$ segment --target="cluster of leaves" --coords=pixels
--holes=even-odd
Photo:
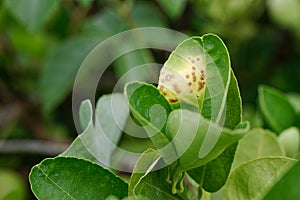
[[[161,91],[153,85],[140,82],[132,82],[126,85],[124,95],[115,93],[101,97],[96,106],[94,123],[92,106],[89,100],[82,103],[80,111],[80,119],[85,130],[64,153],[57,157],[48,159],[33,167],[30,176],[30,182],[34,193],[39,199],[60,198],[83,199],[217,199],[282,199],[280,198],[292,199],[300,196],[297,186],[300,166],[297,160],[299,149],[299,130],[295,127],[289,127],[299,125],[299,97],[293,96],[289,99],[279,92],[266,86],[259,87],[259,102],[264,119],[279,136],[272,132],[261,128],[256,128],[249,131],[248,123],[242,122],[241,100],[236,79],[230,66],[229,57],[226,47],[217,36],[209,34],[201,37],[193,37],[180,44],[170,56],[163,69],[168,67],[175,69],[177,73],[185,73],[193,64],[187,60],[192,55],[199,55],[204,56],[208,64],[205,69],[206,79],[206,85],[202,97],[197,99],[199,104],[195,106],[188,104],[189,100],[183,95],[177,102],[170,103]],[[122,131],[129,115],[128,107],[135,121],[142,125],[152,142],[152,147],[141,154],[127,183],[107,168],[113,166],[113,155],[117,150]],[[216,143],[210,143],[217,132],[221,133],[216,139]],[[210,150],[205,153],[201,152],[209,144]],[[177,62],[186,64],[178,67]],[[220,72],[217,76],[215,68]]]
[[[54,155],[60,153],[64,148],[52,148],[51,152],[44,150],[27,148],[27,142],[46,140],[62,143],[68,143],[75,134],[71,111],[70,94],[76,73],[83,60],[93,47],[106,38],[122,31],[137,27],[154,26],[171,28],[192,35],[197,35],[208,32],[216,33],[224,38],[230,50],[236,75],[238,76],[244,102],[251,103],[251,107],[245,104],[244,116],[251,121],[252,127],[259,127],[270,128],[278,135],[285,135],[274,129],[253,107],[257,94],[257,86],[262,83],[274,86],[283,91],[300,92],[298,81],[300,75],[299,60],[299,10],[300,4],[298,0],[249,0],[241,2],[234,0],[198,0],[175,0],[171,2],[164,0],[151,1],[133,0],[60,0],[0,0],[0,139],[9,142],[14,139],[24,139],[25,145],[12,145],[19,148],[8,149],[9,156],[1,141],[0,174],[3,179],[0,192],[3,196],[12,195],[12,199],[24,199],[26,191],[26,176],[21,177],[13,171],[5,168],[15,168],[22,174],[27,174],[33,164],[40,161],[44,157],[33,155],[27,153]],[[157,61],[162,61],[166,58],[150,50],[142,50],[120,57],[106,73],[101,82],[98,96],[111,91],[114,84],[112,80],[116,79],[136,65]],[[145,150],[139,146],[151,146],[151,142],[147,140],[134,140],[130,137],[121,136],[120,147],[139,152]],[[297,99],[287,94],[288,100]],[[298,113],[293,124],[297,126]],[[122,159],[122,153],[115,156]],[[157,71],[150,76],[158,76]],[[291,127],[292,133],[297,129]],[[146,79],[150,73],[144,75]]]

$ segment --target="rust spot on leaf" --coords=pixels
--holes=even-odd
[[[174,84],[173,87],[176,93],[180,93],[181,91],[177,84]]]

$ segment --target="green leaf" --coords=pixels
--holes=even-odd
[[[267,7],[270,14],[271,19],[276,23],[283,27],[290,29],[293,31],[297,31],[299,35],[300,33],[300,28],[299,30],[298,20],[300,20],[300,13],[298,12],[300,8],[300,2],[297,0],[287,0],[283,1],[279,0],[268,0],[267,3]],[[290,12],[285,12],[287,10]]]
[[[11,170],[7,169],[0,169],[0,199],[5,200],[25,200],[26,198],[26,186],[25,182],[21,176],[20,176],[15,172]]]
[[[239,199],[248,200],[246,199],[257,200],[261,199],[271,188],[295,162],[295,160],[283,157],[264,157],[247,162],[241,165],[234,170],[230,175],[224,187],[224,199],[232,200]]]
[[[236,149],[237,143],[235,143],[230,146],[223,151],[218,157],[205,165],[201,167],[193,169],[188,171],[188,174],[198,183],[199,183],[202,188],[209,192],[215,192],[219,190],[225,183],[227,179],[230,172]]]
[[[202,167],[196,168],[188,171],[189,175],[197,182],[207,191],[211,192],[215,192],[221,188],[225,183],[229,174],[234,157],[237,144],[232,144],[222,153],[216,158]],[[241,106],[242,106],[240,94],[239,89],[236,77],[231,69],[231,78],[229,86],[228,91],[226,102],[226,116],[224,126],[233,129],[237,124],[241,122],[242,118],[242,110]]]
[[[191,111],[185,110],[176,110],[170,113],[168,120],[166,131],[168,138],[172,138],[172,143],[176,150],[178,158],[180,158],[180,169],[184,171],[198,167],[203,166],[217,157],[228,147],[237,142],[247,132],[249,128],[249,124],[245,123],[241,128],[234,130],[223,128],[205,118],[197,113]],[[203,147],[205,142],[215,144],[209,149],[208,154],[203,156],[202,151],[206,152],[208,150]],[[210,138],[205,141],[206,137]]]
[[[159,72],[158,66],[153,66],[153,64],[148,64],[150,63],[154,63],[154,60],[150,51],[146,49],[135,51],[134,51],[121,56],[115,61],[114,65],[115,71],[117,76],[120,77],[119,82],[119,87],[123,89],[125,84],[129,82],[134,81],[155,82],[158,76]],[[137,46],[131,42],[129,44],[127,43],[125,48],[132,48],[132,45]]]
[[[233,170],[240,165],[248,161],[259,158],[269,156],[285,156],[285,152],[283,148],[279,143],[277,140],[276,136],[271,132],[267,130],[261,129],[253,129],[247,133],[239,142],[232,167],[232,171]]]
[[[263,115],[266,121],[271,128],[277,133],[279,133],[293,125],[295,116],[295,112],[293,108],[286,97],[280,92],[272,88],[265,86],[260,86],[259,89],[259,105]]]
[[[44,62],[39,82],[43,109],[46,111],[50,111],[56,107],[67,95],[71,91],[72,85],[74,82],[76,74],[80,66],[84,59],[92,49],[101,39],[97,37],[92,38],[90,37],[83,36],[71,39],[59,45],[50,52]],[[78,49],[80,46],[80,50]]]
[[[30,174],[30,183],[33,192],[38,199],[106,199],[109,195],[113,195],[119,198],[125,197],[128,193],[127,188],[127,184],[122,180],[107,170],[98,165],[87,160],[69,157],[58,157],[54,158],[46,159],[39,164],[33,167]]]
[[[85,7],[86,8],[90,7],[92,4],[94,0],[77,0],[81,6]]]
[[[86,32],[94,33],[97,35],[103,35],[106,37],[108,37],[123,31],[126,30],[126,24],[124,20],[117,13],[109,9],[103,9],[100,14],[98,14],[85,20],[83,26],[83,31]]]
[[[232,118],[232,122],[226,122],[229,125],[233,127],[240,122],[241,114],[241,101],[236,80],[230,67],[229,55],[226,47],[222,41],[218,36],[212,34],[208,34],[201,37],[193,37],[182,42],[172,53],[162,69],[160,74],[158,87],[170,102],[183,102],[194,106],[199,109],[199,110],[203,116],[223,126],[226,120],[226,114],[230,115],[228,119]]]
[[[16,19],[24,25],[25,25],[28,30],[31,31],[36,31],[42,27],[42,26],[54,11],[59,1],[55,0],[42,0],[44,1],[36,0],[29,0],[25,1],[21,0],[5,0],[5,5],[7,8]]]
[[[82,129],[85,130],[88,126],[91,121],[91,120],[93,116],[93,112],[91,102],[88,100],[86,100],[82,102],[80,106],[79,112],[79,116]]]
[[[155,4],[154,5],[152,1],[136,1],[130,12],[130,16],[135,27],[168,27],[168,25],[165,18]]]
[[[135,196],[139,195],[143,195],[144,198],[155,199],[159,200],[174,199],[181,199],[176,195],[172,195],[172,184],[168,182],[168,174],[169,176],[168,168],[154,169],[159,166],[159,162],[161,157],[159,153],[152,149],[149,149],[143,153],[137,162],[133,171],[133,173],[130,179],[129,188],[129,195]]]
[[[286,95],[286,96],[291,104],[294,108],[296,112],[300,112],[300,94],[296,93],[289,93],[287,94]]]
[[[300,195],[299,184],[300,186],[300,178],[299,180],[300,174],[300,162],[298,161],[271,189],[264,198],[264,200],[277,200],[286,199],[288,200],[299,199]]]
[[[288,156],[294,158],[298,155],[300,144],[299,146],[300,138],[300,133],[297,127],[291,127],[285,130],[279,135],[278,140],[282,145],[285,149],[287,157]]]
[[[82,113],[80,120],[86,123],[88,119],[88,124],[86,128],[83,133],[76,138],[70,146],[61,156],[70,156],[87,159],[91,161],[100,163],[106,166],[110,164],[112,152],[114,151],[119,141],[128,116],[128,109],[126,101],[123,95],[118,93],[114,93],[110,95],[105,95],[101,97],[98,101],[96,106],[95,117],[95,126],[93,123],[93,112],[91,103],[87,100],[83,102],[80,108],[80,112]],[[86,113],[86,117],[83,119],[83,113]]]
[[[125,90],[125,95],[129,103],[129,108],[133,115],[144,128],[147,132],[152,141],[157,149],[161,148],[168,144],[170,140],[165,134],[165,126],[168,116],[172,109],[170,104],[160,92],[153,85],[139,82],[133,82],[126,85]]]
[[[167,0],[159,0],[157,1],[160,5],[165,11],[171,19],[176,20],[174,19],[178,19],[178,17],[180,17],[184,10],[186,4],[186,0],[174,0],[171,2]]]

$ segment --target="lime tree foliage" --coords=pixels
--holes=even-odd
[[[32,168],[30,175],[31,188],[37,199],[155,199],[159,200],[172,199],[291,199],[300,198],[300,193],[298,189],[300,172],[300,166],[297,160],[299,149],[299,97],[295,95],[287,95],[264,85],[259,88],[259,102],[261,113],[260,117],[271,130],[259,128],[250,129],[249,122],[242,120],[242,103],[237,80],[231,67],[228,50],[221,39],[213,34],[207,34],[200,37],[196,36],[185,40],[172,52],[162,68],[157,86],[143,82],[129,82],[124,89],[124,94],[118,93],[103,96],[98,100],[94,114],[90,100],[82,102],[80,110],[80,119],[84,132],[79,135],[65,152],[54,158],[46,159]],[[116,172],[119,163],[114,158],[123,156],[114,153],[123,145],[119,142],[128,123],[128,119],[142,127],[148,137],[147,142],[143,143],[145,150],[140,155],[128,179]],[[108,138],[110,142],[108,146],[104,138]]]
[[[97,199],[110,193],[108,199],[134,198],[149,199],[159,198],[154,195],[165,193],[165,198],[191,199],[201,197],[205,199],[223,197],[229,199],[259,199],[265,197],[271,199],[298,199],[296,186],[299,166],[295,165],[285,173],[284,160],[274,160],[252,161],[275,156],[299,159],[300,96],[299,78],[300,74],[299,48],[300,40],[300,0],[196,0],[156,0],[152,1],[130,0],[0,0],[0,169],[0,199],[26,199],[33,195],[27,186],[27,176],[32,166],[49,156],[77,157],[71,161],[76,166],[89,165],[77,159],[84,159],[103,167],[92,166],[84,174],[86,178],[93,177],[98,180],[99,176],[87,175],[96,172],[103,177],[99,182],[112,179],[107,185],[114,186],[119,185],[120,190],[105,190],[97,195]],[[71,99],[72,87],[80,65],[93,48],[102,41],[118,33],[138,27],[160,27],[173,29],[192,36],[212,32],[221,36],[230,51],[232,70],[227,53],[219,39],[210,35],[191,39],[182,44],[166,63],[160,76],[158,71],[142,74],[131,71],[132,67],[147,63],[165,62],[168,55],[152,49],[142,49],[118,58],[105,73],[96,94],[97,98],[101,96],[94,112],[89,101],[82,102],[80,113],[83,131],[66,151],[68,144],[77,136],[72,118]],[[60,176],[68,172],[51,174],[46,166],[60,162],[62,167],[67,165],[64,159],[50,160],[40,164],[40,170],[33,170],[33,175],[45,168],[43,177],[52,183],[48,188],[52,190],[45,199],[56,199],[62,197],[54,195],[59,182],[66,179]],[[129,71],[136,77],[148,80],[150,74],[159,81],[159,86],[137,82],[128,84],[123,94],[103,95],[111,92],[116,80]],[[127,158],[116,146],[131,152],[152,152],[151,159],[144,153],[138,163],[130,180],[113,170],[125,165],[131,172],[133,167],[126,165],[138,157]],[[153,162],[164,163],[165,168],[144,174],[136,172],[147,171],[147,165],[152,166]],[[40,183],[32,179],[34,193],[42,200],[41,194],[47,194]],[[278,168],[272,176],[263,176],[264,171],[258,172],[258,165]],[[131,132],[134,128],[149,139],[135,138],[122,132]],[[213,90],[212,68],[221,72],[215,82],[217,91]],[[206,58],[209,63],[212,59],[216,66],[204,68],[201,64]],[[115,146],[98,143],[107,137]],[[193,46],[201,46],[201,56],[194,56],[200,51],[189,49]],[[177,66],[176,55],[194,54],[180,59]],[[118,177],[109,175],[112,171],[120,175],[126,181],[120,181]],[[252,129],[248,132],[246,124],[242,121],[249,121]],[[113,107],[118,113],[111,113],[111,98],[114,102]],[[194,61],[197,68],[193,75],[193,66],[188,63]],[[244,102],[240,107],[239,88]],[[210,134],[217,143],[208,143]],[[61,185],[60,190],[64,194],[69,191]],[[144,126],[144,130],[137,128],[135,123]],[[191,85],[182,84],[181,81],[191,81]],[[151,98],[145,98],[142,94],[151,94]],[[70,189],[68,198],[75,196]],[[254,188],[255,183],[260,185],[262,189]],[[68,187],[73,185],[69,182],[64,182]],[[159,193],[154,185],[159,185]],[[125,190],[126,183],[131,186]],[[54,183],[50,177],[56,177]],[[43,148],[36,148],[36,143]],[[248,182],[243,178],[250,177]],[[238,88],[235,74],[239,82]],[[258,178],[265,179],[261,183]],[[141,89],[133,92],[136,87]],[[99,185],[96,190],[102,190]]]

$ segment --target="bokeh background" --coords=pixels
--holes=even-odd
[[[0,199],[34,199],[28,181],[28,177],[31,167],[47,157],[54,156],[62,152],[72,141],[77,135],[72,116],[72,88],[76,73],[85,57],[100,42],[113,35],[126,30],[139,27],[163,27],[179,31],[190,36],[200,36],[206,33],[215,33],[223,39],[229,50],[233,69],[238,79],[245,110],[245,117],[252,121],[252,126],[265,126],[258,116],[259,112],[257,105],[257,89],[260,84],[269,85],[286,93],[300,93],[300,0],[134,0],[0,0]],[[101,80],[101,85],[97,92],[97,96],[112,92],[115,83],[122,75],[136,65],[151,62],[163,63],[170,53],[147,49],[143,49],[119,59],[108,68]],[[134,149],[135,141],[125,137],[121,142],[123,146]]]

